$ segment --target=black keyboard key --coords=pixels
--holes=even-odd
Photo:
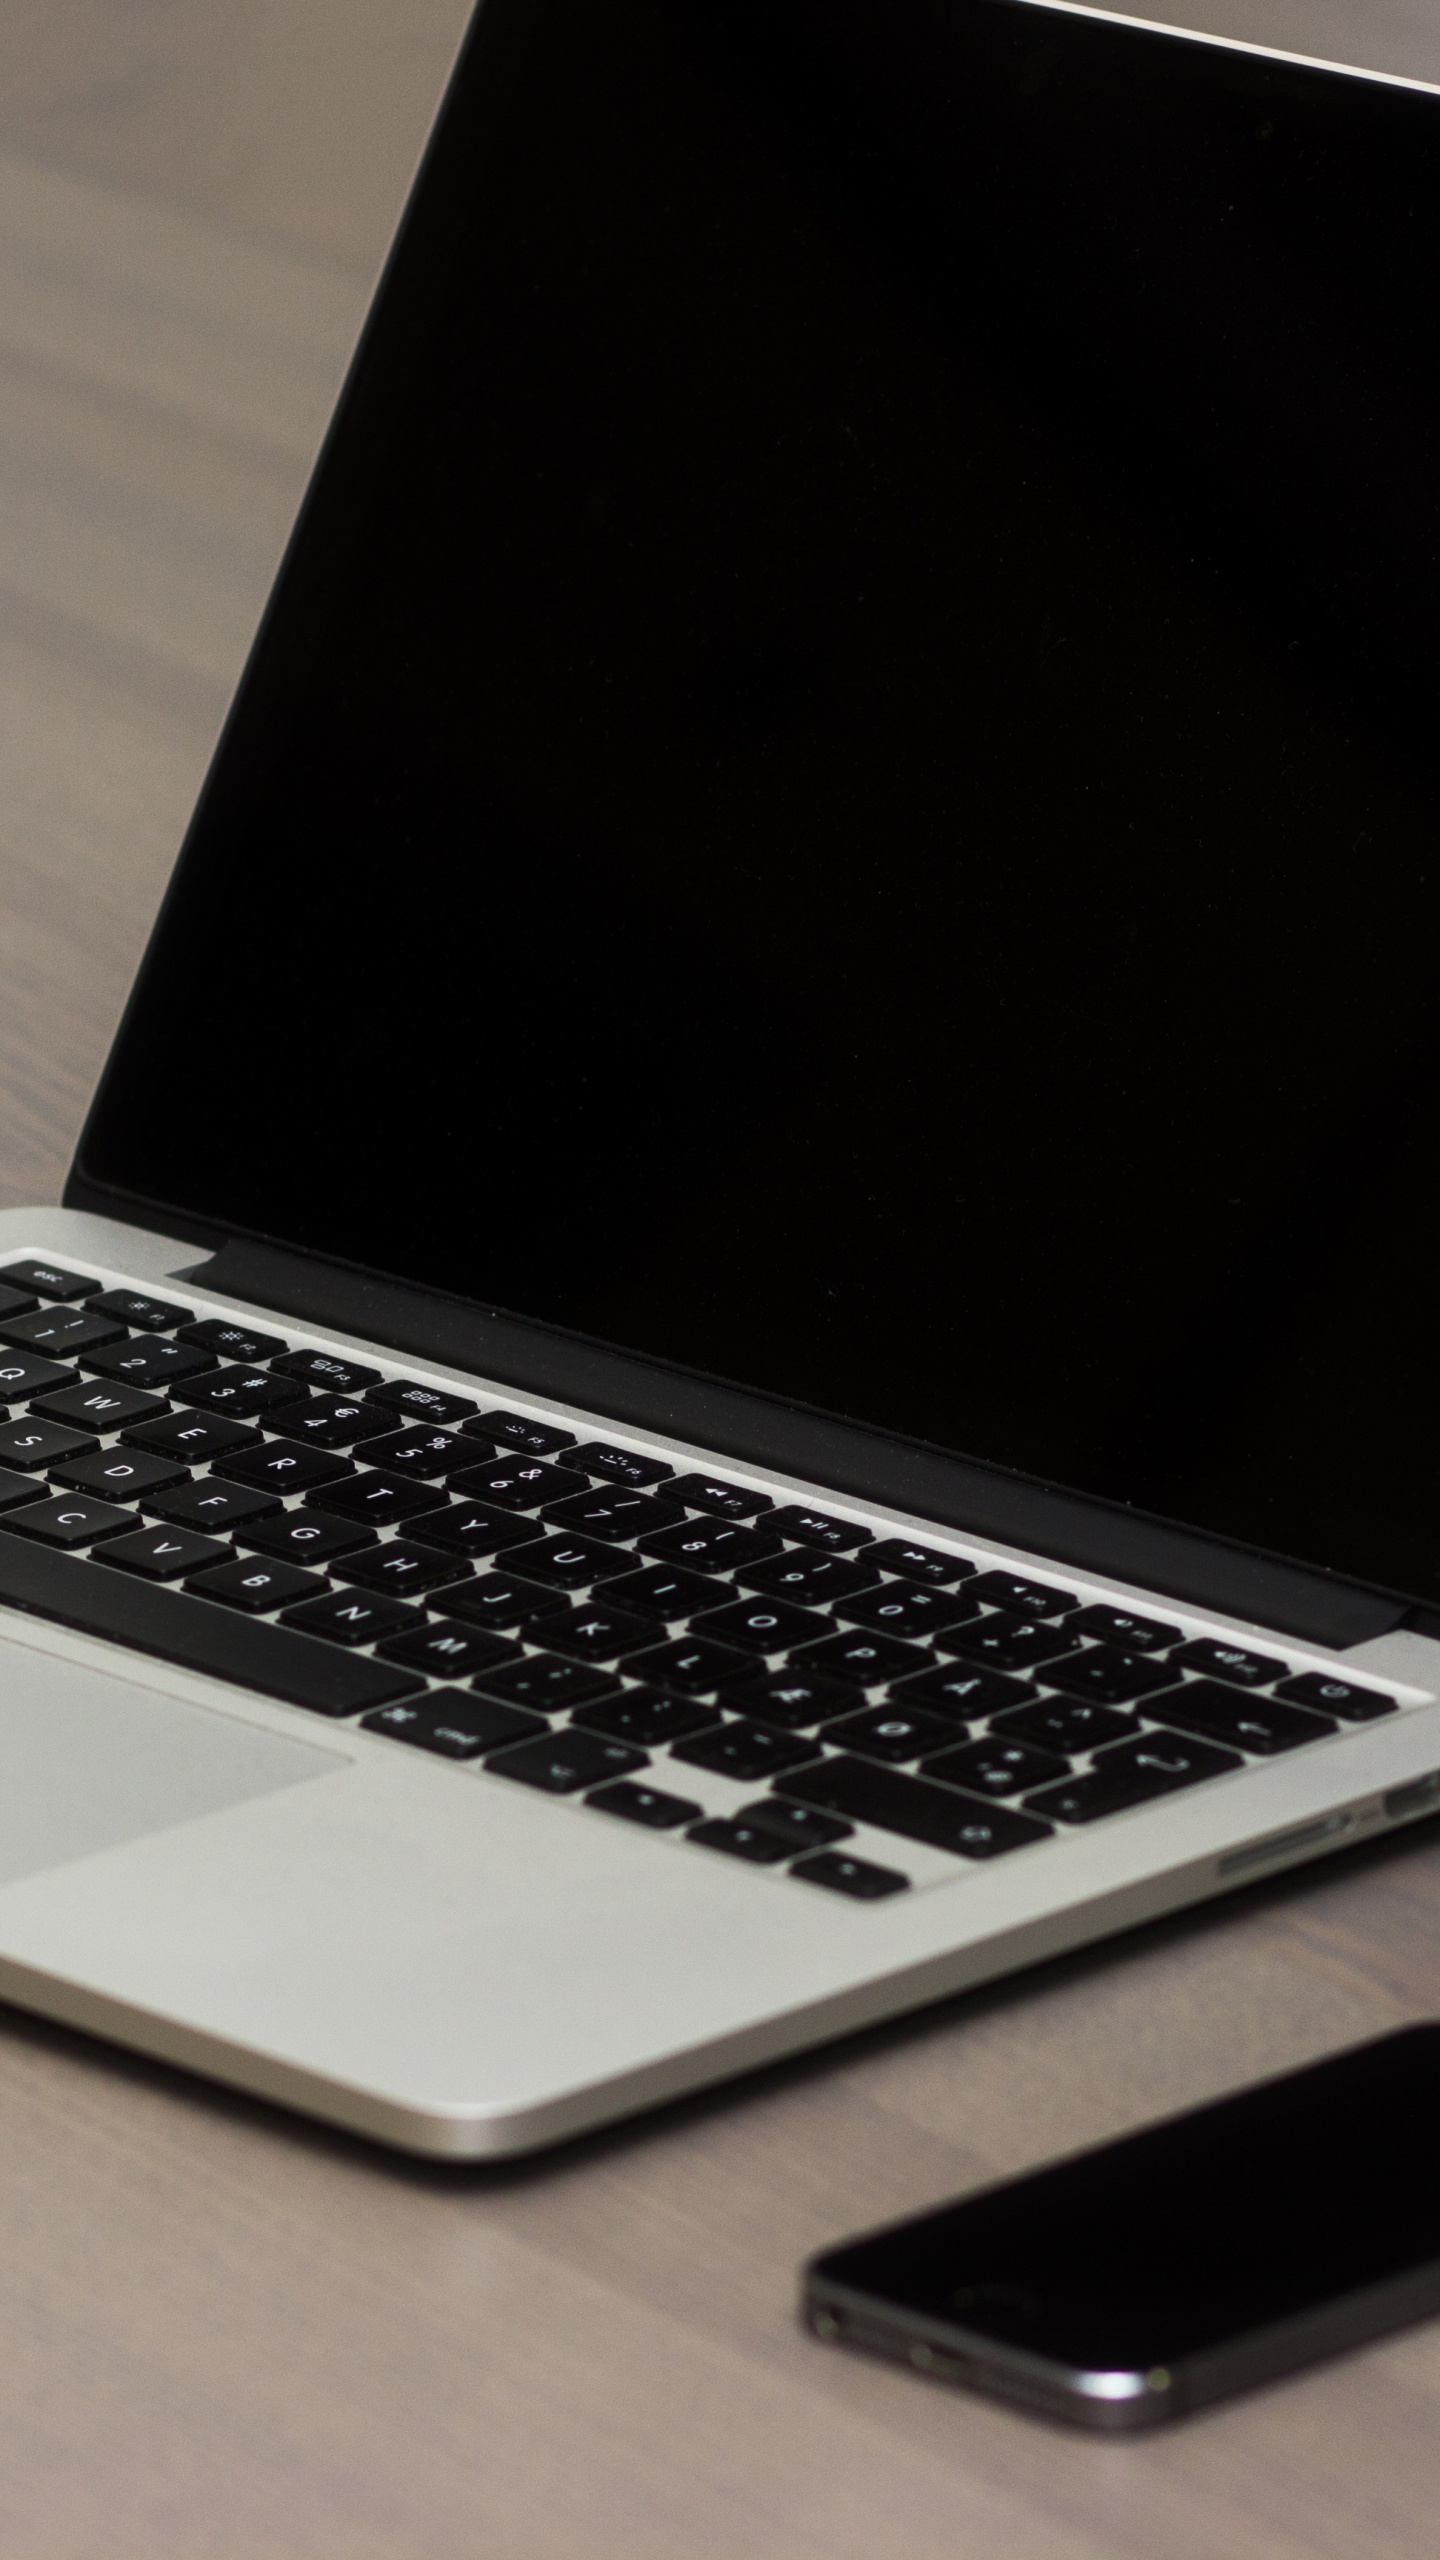
[[[321,1577],[289,1565],[255,1558],[231,1559],[187,1579],[187,1590],[253,1616],[294,1604],[307,1598],[323,1596],[326,1586]]]
[[[390,1598],[343,1588],[285,1611],[284,1625],[347,1648],[370,1643],[418,1622],[415,1610]],[[418,1686],[418,1679],[408,1685]]]
[[[206,1567],[228,1561],[231,1551],[221,1542],[181,1527],[160,1526],[134,1530],[122,1537],[109,1539],[97,1552],[97,1559],[155,1582],[174,1582],[198,1573]]]
[[[803,1765],[816,1757],[816,1745],[786,1732],[744,1720],[723,1725],[705,1734],[673,1746],[673,1756],[682,1761],[746,1783],[756,1782]]]
[[[519,1659],[518,1649],[503,1637],[449,1618],[427,1622],[381,1642],[377,1650],[383,1658],[442,1679],[457,1680],[496,1670]]]
[[[390,1410],[404,1417],[435,1425],[453,1425],[479,1412],[476,1400],[423,1381],[401,1379],[381,1382],[366,1391],[369,1404]]]
[[[75,1382],[32,1401],[30,1411],[36,1414],[89,1431],[107,1432],[150,1418],[164,1416],[167,1409],[162,1399],[139,1390],[92,1381]]]
[[[26,1472],[43,1470],[48,1472],[63,1462],[81,1459],[95,1453],[99,1446],[93,1432],[38,1416],[34,1411],[7,1423],[0,1422],[0,1465]]]
[[[336,1515],[373,1527],[386,1526],[432,1514],[435,1497],[432,1489],[379,1470],[371,1472],[349,1473],[337,1482],[326,1473],[318,1473],[297,1489],[307,1493],[313,1485],[323,1488],[324,1506]],[[299,1453],[315,1467],[333,1468],[338,1461],[331,1455],[308,1449]],[[251,1465],[258,1471],[267,1452],[256,1453]]]
[[[554,1527],[617,1542],[625,1541],[666,1528],[684,1516],[679,1505],[635,1489],[604,1486],[544,1506],[543,1518]]]
[[[100,1292],[88,1299],[88,1313],[114,1318],[133,1331],[172,1331],[189,1323],[194,1311],[190,1308],[162,1300],[138,1289],[123,1287]]]
[[[834,1553],[848,1553],[874,1544],[873,1532],[862,1526],[839,1519],[802,1505],[792,1504],[773,1509],[766,1516],[766,1528],[785,1538],[806,1546]]]
[[[1005,1807],[969,1798],[949,1787],[856,1758],[828,1759],[780,1781],[779,1792],[856,1821],[920,1841],[966,1859],[988,1860],[1049,1837],[1049,1823]]]
[[[622,1655],[655,1640],[655,1625],[634,1613],[611,1607],[606,1598],[557,1608],[553,1594],[545,1594],[537,1588],[538,1608],[531,1614],[543,1619],[543,1640],[546,1647],[585,1662],[614,1662]]]
[[[572,1591],[621,1574],[630,1561],[627,1551],[577,1537],[556,1536],[509,1549],[506,1559],[520,1574]]]
[[[568,1495],[587,1492],[586,1480],[573,1470],[554,1465],[540,1458],[504,1456],[469,1466],[455,1481],[455,1491],[513,1511],[530,1511]]]
[[[290,1400],[279,1406],[268,1418],[271,1429],[304,1445],[345,1450],[373,1429],[375,1411],[359,1398],[327,1394],[306,1395],[294,1401],[293,1381],[286,1386]]]
[[[635,1676],[687,1694],[712,1693],[726,1681],[744,1678],[753,1666],[737,1648],[688,1635],[631,1655],[624,1666]]]
[[[289,1349],[284,1339],[232,1319],[208,1318],[181,1327],[178,1337],[182,1342],[213,1352],[218,1358],[249,1364],[270,1360]]]
[[[171,1524],[221,1533],[278,1510],[279,1496],[234,1484],[210,1473],[169,1491],[161,1491],[146,1496],[145,1509],[154,1516]]]
[[[1196,1734],[1250,1754],[1269,1757],[1324,1738],[1338,1729],[1334,1717],[1292,1704],[1260,1697],[1215,1681],[1199,1680],[1169,1689],[1146,1702],[1145,1713],[1165,1726]]]
[[[473,1461],[473,1453],[456,1435],[439,1427],[413,1426],[364,1439],[355,1445],[355,1459],[376,1468],[410,1478],[442,1480]]]
[[[611,1584],[606,1596],[616,1604],[643,1612],[667,1623],[680,1623],[730,1596],[730,1585],[691,1570],[651,1565]]]
[[[64,1359],[126,1339],[125,1327],[114,1320],[92,1314],[89,1309],[52,1307],[0,1322],[0,1342],[47,1359]]]
[[[276,1492],[283,1496],[306,1495],[322,1487],[327,1489],[327,1508],[339,1509],[332,1496],[341,1480],[354,1478],[352,1463],[336,1454],[277,1438],[234,1454],[226,1460],[227,1470],[238,1482]]]
[[[109,1501],[132,1502],[188,1480],[187,1472],[180,1463],[117,1446],[73,1459],[50,1469],[54,1481],[71,1489],[92,1494]]]
[[[894,1580],[836,1603],[836,1615],[848,1624],[905,1638],[922,1638],[980,1615],[967,1592],[945,1592],[936,1588]]]
[[[278,1379],[265,1370],[236,1364],[215,1370],[210,1376],[195,1381],[187,1387],[187,1399],[195,1408],[247,1420],[270,1418],[293,1402],[293,1382]]]
[[[1369,1721],[1398,1711],[1397,1701],[1392,1695],[1340,1679],[1327,1672],[1311,1672],[1293,1677],[1278,1686],[1275,1693],[1278,1698],[1352,1722]]]
[[[20,1413],[9,1423],[0,1420],[0,1467],[54,1467],[68,1457],[86,1457],[97,1445],[94,1428],[70,1421],[56,1421],[31,1404],[31,1411]]]
[[[379,1383],[381,1372],[344,1355],[310,1349],[274,1355],[273,1366],[277,1372],[320,1390],[348,1396]]]
[[[783,1653],[793,1646],[825,1635],[831,1623],[819,1612],[807,1610],[792,1603],[755,1597],[729,1601],[728,1605],[703,1611],[693,1620],[693,1635],[718,1639],[764,1655]]]
[[[162,1456],[176,1456],[189,1466],[219,1460],[229,1462],[240,1452],[257,1447],[262,1435],[251,1425],[183,1410],[123,1425],[121,1432],[122,1442]],[[102,1421],[96,1427],[109,1428]]]
[[[1058,1621],[1028,1621],[1006,1612],[946,1631],[940,1639],[943,1650],[1011,1673],[1049,1662],[1078,1649],[1082,1641]]]
[[[675,1478],[669,1488],[671,1495],[687,1506],[736,1522],[748,1521],[774,1509],[772,1498],[760,1492],[698,1473],[686,1473]]]
[[[789,1843],[791,1852],[827,1847],[851,1836],[853,1825],[836,1817],[773,1794],[741,1808],[737,1818],[769,1830]]]
[[[943,1664],[896,1683],[890,1693],[893,1703],[902,1707],[919,1706],[966,1723],[980,1721],[1008,1707],[1027,1704],[1035,1695],[1031,1684],[1002,1674],[979,1670],[963,1664]]]
[[[1081,1606],[1077,1594],[1003,1570],[992,1570],[980,1574],[970,1587],[971,1597],[977,1602],[1011,1611],[1027,1619],[1051,1618],[1076,1611]]]
[[[43,1482],[0,1466],[0,1513],[43,1498],[45,1493]]]
[[[474,1576],[465,1582],[451,1586],[445,1599],[448,1611],[480,1626],[493,1626],[503,1631],[514,1630],[539,1618],[563,1612],[566,1604],[552,1591],[502,1569]]]
[[[0,1282],[15,1289],[49,1299],[66,1302],[87,1297],[101,1289],[103,1282],[37,1258],[17,1262],[0,1270]]]
[[[1096,1604],[1082,1609],[1070,1619],[1070,1626],[1080,1634],[1131,1653],[1161,1653],[1181,1641],[1182,1629],[1109,1604]]]
[[[552,1794],[574,1794],[647,1765],[645,1754],[631,1746],[586,1733],[571,1725],[559,1734],[547,1734],[487,1757],[486,1767],[493,1772]]]
[[[523,1739],[548,1735],[548,1728],[539,1716],[466,1692],[446,1688],[378,1711],[361,1719],[365,1727],[453,1760],[469,1760]]]
[[[89,1496],[68,1493],[5,1512],[2,1528],[60,1549],[78,1548],[134,1529],[132,1513]]]
[[[863,1694],[856,1686],[819,1675],[790,1668],[761,1674],[752,1673],[742,1682],[725,1684],[720,1702],[751,1718],[795,1730],[827,1725],[839,1716],[858,1711],[864,1704]]]
[[[800,1649],[792,1658],[792,1667],[800,1671],[812,1670],[826,1676],[849,1680],[870,1688],[923,1670],[929,1658],[923,1649],[892,1636],[863,1630],[846,1630]]]
[[[664,1830],[677,1828],[701,1816],[702,1808],[692,1801],[628,1780],[616,1780],[587,1795],[586,1802],[597,1809],[649,1828]]]
[[[1212,1639],[1195,1639],[1180,1647],[1170,1658],[1172,1667],[1189,1669],[1235,1685],[1262,1686],[1285,1676],[1288,1666],[1282,1661],[1224,1641]]]
[[[0,1465],[21,1470],[46,1469],[63,1461],[88,1455],[97,1449],[97,1441],[92,1433],[32,1415],[0,1427]]]
[[[811,1884],[863,1901],[881,1900],[909,1889],[910,1879],[901,1872],[832,1851],[822,1851],[798,1860],[790,1870],[791,1875]]]
[[[476,1685],[508,1702],[554,1713],[616,1693],[617,1686],[610,1674],[594,1667],[542,1651],[525,1656],[508,1667],[481,1674]]]
[[[575,1722],[585,1728],[648,1749],[659,1748],[718,1725],[721,1721],[713,1707],[639,1687],[575,1710]]]
[[[693,1842],[752,1864],[775,1865],[785,1860],[789,1854],[787,1844],[772,1832],[741,1821],[723,1818],[701,1819],[686,1835]]]
[[[954,1741],[953,1729],[944,1718],[918,1710],[906,1711],[888,1707],[873,1707],[826,1725],[824,1738],[828,1744],[888,1763],[902,1764],[943,1749]]]
[[[0,1316],[9,1317],[32,1311],[36,1304],[36,1298],[32,1292],[0,1284]]]
[[[779,1556],[779,1539],[772,1539],[764,1528],[743,1528],[738,1521],[682,1521],[677,1528],[664,1528],[652,1539],[641,1539],[641,1555],[654,1556],[663,1564],[685,1564],[694,1572],[732,1572],[761,1564],[767,1556]],[[812,1556],[811,1564],[826,1564],[835,1572],[859,1572],[837,1556]],[[781,1597],[794,1597],[794,1592],[781,1592]],[[869,1580],[869,1574],[861,1574],[861,1580]]]
[[[0,1604],[20,1608],[236,1685],[326,1715],[360,1714],[416,1687],[416,1675],[342,1651],[266,1621],[251,1619],[166,1585],[153,1584],[130,1574],[96,1572],[93,1562],[18,1538],[0,1538]]]
[[[0,1353],[0,1403],[24,1402],[49,1390],[74,1383],[74,1371],[63,1364],[28,1353],[13,1350]]]
[[[674,1476],[674,1467],[661,1461],[605,1442],[582,1443],[571,1451],[569,1463],[592,1476],[642,1489],[650,1487]]]
[[[1098,1645],[1071,1658],[1052,1662],[1045,1672],[1046,1683],[1071,1694],[1114,1705],[1130,1702],[1174,1681],[1173,1667],[1166,1661]]]
[[[1005,1711],[994,1716],[989,1730],[994,1734],[1026,1741],[1070,1758],[1122,1740],[1136,1731],[1136,1718],[1096,1703],[1059,1698],[1043,1698],[1021,1708]]]
[[[498,1447],[542,1458],[575,1445],[575,1435],[564,1428],[504,1409],[491,1409],[475,1416],[463,1426],[471,1435],[489,1440]]]
[[[301,1508],[282,1512],[246,1526],[241,1538],[243,1546],[283,1561],[317,1568],[375,1545],[375,1532],[358,1524],[342,1521],[319,1509]]]
[[[487,1556],[529,1540],[533,1532],[533,1523],[520,1521],[513,1516],[474,1502],[449,1504],[417,1513],[410,1532],[417,1540],[462,1557]]]
[[[741,1568],[738,1578],[744,1588],[767,1597],[788,1599],[805,1606],[820,1605],[851,1597],[858,1592],[873,1587],[874,1577],[869,1565],[820,1553],[791,1550],[769,1561]]]
[[[396,1539],[376,1543],[351,1556],[346,1566],[346,1577],[359,1588],[394,1592],[405,1598],[455,1584],[457,1575],[465,1575],[468,1569],[454,1558]]]
[[[81,1355],[81,1365],[89,1372],[119,1384],[130,1385],[147,1392],[170,1393],[191,1379],[213,1372],[217,1364],[212,1356],[198,1348],[161,1338],[142,1339],[133,1338]]]
[[[1034,1789],[1067,1776],[1070,1764],[1061,1756],[1029,1743],[994,1736],[949,1749],[925,1762],[923,1774],[983,1796],[1005,1797]]]
[[[877,1543],[867,1551],[866,1562],[875,1568],[930,1585],[945,1587],[972,1577],[978,1569],[969,1559],[914,1544],[904,1539],[892,1538]]]
[[[1026,1808],[1048,1820],[1074,1825],[1106,1817],[1245,1765],[1236,1753],[1164,1731],[1148,1733],[1100,1752],[1089,1774],[1063,1781],[1026,1799]]]

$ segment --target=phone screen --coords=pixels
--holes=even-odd
[[[969,2360],[911,2351],[911,2360],[994,2389],[1037,2364],[1114,2388],[1099,2397],[1124,2398],[1123,2377],[1158,2379],[1161,2400],[1184,2406],[1431,2308],[1412,2279],[1434,2266],[1440,2302],[1440,2026],[1415,2027],[829,2252],[809,2269],[808,2315],[822,2333],[904,2352],[903,2339],[970,2342]],[[1186,2392],[1187,2367],[1205,2386]]]

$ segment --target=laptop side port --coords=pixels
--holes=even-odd
[[[1403,1820],[1440,1807],[1440,1769],[1389,1791],[1383,1797],[1383,1812],[1391,1820]]]

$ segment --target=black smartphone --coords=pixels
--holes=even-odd
[[[804,2269],[802,2315],[816,2336],[894,2357],[925,2374],[999,2395],[1047,2415],[1111,2432],[1153,2424],[1440,2310],[1440,2024],[1408,2029],[822,2253]]]

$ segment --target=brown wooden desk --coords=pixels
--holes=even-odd
[[[795,2262],[824,2239],[1440,2007],[1440,1852],[1433,1830],[1306,1874],[501,2176],[425,2171],[0,2011],[0,2555],[558,2560],[1392,2560],[1433,2551],[1440,2505],[1440,2326],[1415,2332],[1144,2444],[1090,2444],[807,2343],[791,2316]],[[266,589],[464,14],[464,0],[0,0],[0,1199],[52,1200]],[[1342,56],[1440,78],[1440,17],[1422,0],[1215,0],[1210,24]]]

